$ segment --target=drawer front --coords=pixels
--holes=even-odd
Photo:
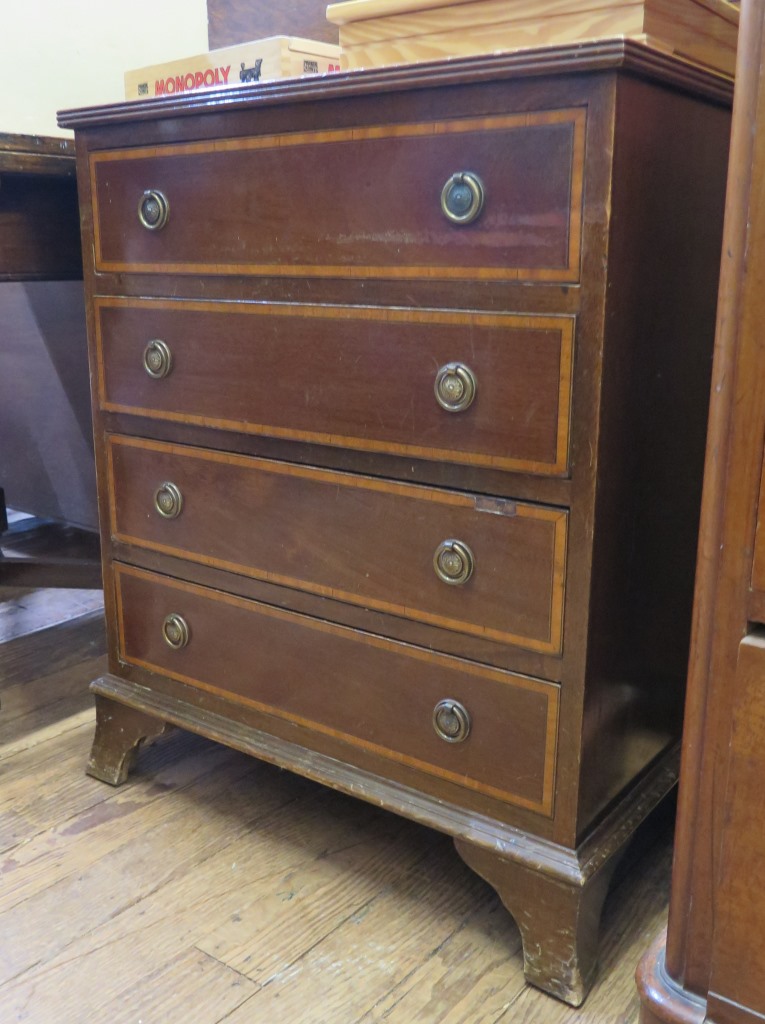
[[[483,667],[317,620],[121,565],[115,565],[120,653],[122,660],[234,700],[448,780],[547,815],[551,814],[560,688],[553,684]],[[435,708],[443,701],[461,703],[469,721],[467,738],[451,743],[437,736],[433,723]],[[441,720],[451,730],[454,715]],[[179,646],[170,647],[164,632]]]
[[[100,404],[107,411],[124,412],[256,434],[457,463],[551,475],[565,475],[568,463],[574,318],[372,308],[190,302],[107,298],[96,299],[96,341]],[[144,364],[148,344],[159,340],[166,348],[168,373],[152,378]],[[441,380],[441,399],[450,404],[449,381],[474,392],[472,402],[462,409],[444,409],[435,390]]]
[[[567,514],[559,510],[186,447],[113,436],[108,441],[112,536],[117,540],[442,627],[547,653],[561,650]]]
[[[578,280],[581,238],[585,111],[581,109],[279,135],[99,152],[89,158],[94,207],[95,262],[97,271],[338,277]],[[476,176],[483,188],[483,207],[471,223],[453,223],[442,210],[441,193],[448,180],[464,171]],[[167,221],[161,229],[142,227],[137,210],[145,192],[159,192],[167,204]]]

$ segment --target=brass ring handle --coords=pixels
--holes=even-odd
[[[165,518],[170,519],[177,518],[181,513],[183,506],[183,497],[179,488],[171,482],[165,482],[155,491],[154,498],[154,504],[158,513]]]
[[[142,195],[138,205],[138,217],[142,226],[148,230],[155,231],[162,229],[167,224],[169,217],[169,203],[165,195],[157,190],[145,190]]]
[[[473,402],[476,396],[477,382],[475,375],[469,367],[459,362],[451,362],[443,366],[438,370],[434,385],[434,392],[439,405],[448,412],[460,412],[466,410]]]
[[[143,366],[149,376],[155,379],[161,379],[167,377],[171,371],[173,362],[170,348],[164,341],[156,339],[149,341],[145,348],[143,355]]]
[[[475,565],[475,560],[472,552],[468,545],[461,541],[453,539],[449,539],[442,542],[435,551],[433,563],[436,574],[444,582],[451,585],[463,585],[471,578]]]
[[[162,625],[162,634],[165,641],[170,647],[176,650],[180,650],[188,645],[190,638],[190,630],[187,622],[182,616],[176,613],[172,613],[165,618]]]
[[[482,211],[484,203],[485,193],[483,184],[478,176],[471,172],[464,171],[453,174],[444,184],[441,195],[441,210],[450,222],[460,225],[465,225],[474,221]]]
[[[441,700],[435,707],[432,719],[433,727],[439,738],[449,743],[458,743],[463,742],[468,738],[471,727],[471,717],[464,705],[457,701],[449,699]]]

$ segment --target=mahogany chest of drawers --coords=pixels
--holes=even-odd
[[[624,42],[339,75],[65,113],[59,122],[77,133],[111,674],[96,681],[98,724],[89,771],[114,784],[124,780],[136,746],[171,723],[195,730],[448,832],[465,860],[494,885],[523,930],[527,979],[576,1005],[584,998],[595,968],[598,917],[610,875],[631,833],[674,783],[689,627],[726,165],[729,81]]]

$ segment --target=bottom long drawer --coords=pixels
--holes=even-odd
[[[123,662],[139,666],[252,707],[494,797],[550,816],[552,811],[559,695],[559,686],[453,658],[124,565],[115,565],[120,656]]]

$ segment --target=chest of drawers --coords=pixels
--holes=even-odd
[[[65,113],[59,122],[77,132],[111,673],[94,682],[99,719],[89,770],[112,784],[124,780],[137,746],[172,723],[194,730],[450,833],[462,857],[494,885],[523,932],[527,979],[573,1004],[581,1002],[594,975],[599,913],[611,873],[631,833],[674,784],[689,625],[725,179],[730,82],[622,42],[314,79]]]

